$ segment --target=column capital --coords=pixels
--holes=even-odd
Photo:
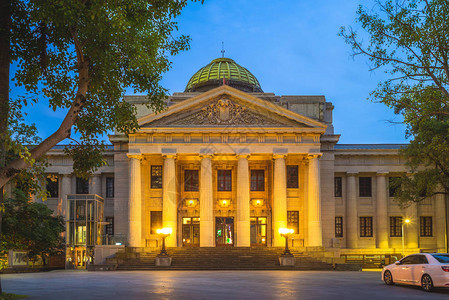
[[[250,154],[236,154],[236,158],[239,159],[243,159],[241,158],[245,159],[248,159],[250,156]]]
[[[273,154],[273,159],[281,159],[279,158],[285,159],[287,156],[287,154]]]
[[[144,158],[143,157],[141,154],[135,154],[129,153],[128,152],[127,157],[131,159],[136,159],[140,161]]]
[[[353,176],[354,177],[358,175],[360,173],[357,171],[348,171],[346,172],[347,176]]]
[[[320,158],[322,155],[322,153],[315,153],[317,154],[308,153],[307,157],[309,161],[310,160],[316,158]]]
[[[199,154],[199,156],[201,159],[208,158],[212,159],[214,156],[214,154],[209,153],[205,153],[203,154]]]
[[[164,154],[162,155],[163,159],[176,159],[176,154]]]
[[[376,176],[386,176],[390,173],[389,172],[384,170],[381,170],[376,172]]]

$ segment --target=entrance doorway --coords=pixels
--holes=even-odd
[[[267,217],[251,217],[250,220],[250,233],[251,245],[254,246],[266,246],[267,244]]]
[[[216,246],[233,246],[234,244],[234,218],[232,217],[216,217]]]
[[[189,246],[199,246],[200,232],[200,218],[193,218],[189,217],[187,218],[183,218],[182,221],[182,239],[183,245],[184,247]]]

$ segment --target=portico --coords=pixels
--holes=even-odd
[[[194,246],[211,247],[222,245],[241,247],[260,245],[282,247],[285,242],[278,232],[278,228],[287,227],[289,207],[302,207],[301,215],[296,217],[298,232],[294,235],[305,245],[322,246],[321,205],[319,181],[320,136],[325,132],[326,125],[282,108],[227,86],[222,86],[173,106],[162,113],[149,115],[139,119],[141,130],[129,136],[128,150],[130,182],[128,245],[132,247],[142,247],[155,238],[151,233],[157,224],[151,220],[152,211],[160,211],[162,215],[162,226],[172,228],[173,234],[165,240],[168,247]],[[160,179],[151,172],[160,168],[161,186],[154,184]]]

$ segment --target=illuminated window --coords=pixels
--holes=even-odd
[[[297,211],[288,211],[287,214],[287,227],[290,229],[294,229],[294,233],[297,234],[299,233],[299,212]]]
[[[287,188],[298,188],[299,186],[298,165],[289,165],[291,166],[287,166]]]
[[[220,191],[232,191],[232,171],[230,170],[218,170],[217,173],[217,190]]]
[[[360,217],[360,237],[372,237],[373,235],[373,228],[372,226],[373,222],[373,218],[371,217]]]
[[[89,181],[86,179],[81,178],[77,177],[76,180],[76,194],[89,194]]]
[[[105,233],[108,235],[114,235],[114,218],[112,217],[106,217],[106,222],[110,224],[106,224],[105,229]]]
[[[150,216],[150,225],[151,229],[150,230],[151,234],[157,234],[157,229],[161,229],[162,227],[162,211],[151,211]]]
[[[371,177],[359,177],[359,196],[362,197],[371,197],[372,195],[372,182]]]
[[[114,178],[112,177],[107,177],[106,180],[106,197],[109,198],[113,198],[114,196]]]
[[[390,217],[390,237],[402,237],[402,217]]]
[[[265,183],[264,174],[264,170],[251,170],[251,191],[264,191],[265,189]]]
[[[151,188],[154,189],[161,189],[162,187],[162,166],[151,166]]]
[[[57,198],[59,194],[59,182],[58,177],[53,175],[49,175],[47,178],[46,191],[47,189],[48,197],[53,198]]]
[[[184,170],[184,191],[199,191],[199,174],[198,170]]]
[[[420,217],[420,236],[423,237],[431,237],[433,236],[432,217],[427,216],[424,216]]]
[[[334,177],[334,197],[342,197],[342,177]]]
[[[335,237],[343,237],[343,217],[335,217]]]

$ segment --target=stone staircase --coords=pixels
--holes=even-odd
[[[182,248],[168,248],[167,250],[172,259],[172,265],[169,267],[155,267],[155,259],[160,250],[156,250],[149,252],[142,249],[130,249],[117,253],[114,258],[108,258],[107,264],[117,264],[117,270],[329,270],[338,269],[336,270],[354,269],[354,266],[349,266],[324,262],[317,258],[310,256],[303,252],[297,251],[292,252],[296,259],[296,265],[292,267],[280,267],[278,258],[283,252],[283,248],[251,247],[215,247],[211,248],[203,247],[186,247]]]

